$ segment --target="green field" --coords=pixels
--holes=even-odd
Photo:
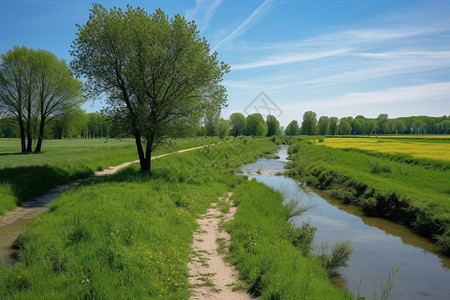
[[[366,214],[390,219],[413,228],[416,232],[434,239],[443,246],[445,252],[449,252],[450,240],[449,232],[450,216],[450,183],[449,163],[445,160],[416,157],[417,153],[425,153],[425,149],[416,145],[422,143],[425,148],[431,148],[436,147],[444,155],[450,144],[450,140],[425,140],[412,143],[408,140],[400,139],[385,140],[381,138],[361,139],[355,138],[315,139],[305,140],[291,144],[290,151],[295,162],[291,164],[290,175],[295,176],[300,176],[314,186],[326,190],[334,197],[342,199],[346,202],[359,205]],[[409,154],[391,149],[410,149]]]
[[[244,282],[243,286],[247,291],[264,299],[282,298],[293,299],[302,294],[312,299],[340,299],[350,296],[332,285],[325,270],[318,261],[293,245],[293,238],[302,233],[292,229],[292,225],[287,221],[289,210],[283,206],[281,195],[261,184],[250,182],[243,176],[236,176],[235,172],[244,164],[275,151],[279,147],[268,139],[239,138],[222,144],[194,151],[164,157],[154,161],[152,174],[147,174],[139,171],[139,166],[133,165],[113,175],[94,178],[79,186],[65,192],[50,204],[50,210],[31,223],[15,242],[15,247],[20,248],[18,262],[13,268],[0,264],[0,299],[41,299],[64,298],[114,299],[118,298],[187,299],[190,294],[188,282],[187,266],[193,234],[197,226],[196,219],[215,201],[227,191],[236,191],[234,199],[239,205],[235,221],[228,229],[231,233],[232,241],[230,258],[241,272]],[[256,229],[260,246],[254,253],[242,253],[242,243],[255,234]],[[278,252],[284,253],[280,259],[275,259]],[[266,267],[262,270],[259,263],[265,263]]]
[[[50,140],[44,140],[43,153],[20,154],[20,141],[16,139],[0,139],[0,216],[4,214],[6,210],[12,210],[23,202],[28,201],[52,188],[69,181],[90,176],[96,171],[126,162],[138,159],[135,143],[133,139],[84,139]],[[197,139],[188,139],[172,140],[155,151],[155,155],[218,142],[218,138]]]

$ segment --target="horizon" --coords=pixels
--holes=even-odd
[[[169,2],[159,1],[98,1],[107,8],[114,6],[125,8],[128,2],[134,7],[139,6],[152,14],[158,7],[171,17],[177,13],[195,21],[201,36],[206,37],[212,49],[217,51],[219,59],[230,65],[230,73],[225,75],[223,83],[228,92],[228,106],[222,112],[222,117],[228,118],[231,113],[241,112],[245,115],[255,112],[262,106],[258,96],[263,91],[276,117],[284,127],[292,120],[301,121],[304,112],[312,110],[317,113],[317,118],[323,115],[341,117],[362,115],[368,118],[375,118],[384,112],[391,118],[415,116],[441,117],[450,115],[450,22],[448,18],[450,3],[442,0],[396,1],[361,2],[356,0],[339,3],[324,1],[320,3],[299,3],[293,0],[278,1],[270,0],[241,3],[233,0],[208,0],[185,1],[178,0]],[[71,58],[68,52],[77,30],[75,24],[84,24],[89,17],[90,1],[54,1],[20,0],[12,2],[1,1],[0,26],[8,29],[0,32],[0,53],[4,53],[16,45],[48,50],[70,63]],[[96,102],[89,101],[82,107],[88,112],[98,111],[102,105],[101,100]]]

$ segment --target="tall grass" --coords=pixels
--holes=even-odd
[[[292,213],[292,207],[283,205],[283,199],[281,194],[266,186],[255,181],[251,181],[239,186],[232,198],[238,207],[234,220],[225,226],[232,236],[230,248],[229,260],[236,265],[241,277],[248,284],[244,287],[254,296],[263,299],[352,299],[352,294],[334,287],[321,261],[310,254],[308,249],[303,249],[303,245],[310,245],[315,231],[307,226],[301,230],[297,229],[288,221]]]

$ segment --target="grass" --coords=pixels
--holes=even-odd
[[[233,174],[241,165],[253,161],[258,157],[274,152],[277,146],[266,139],[255,139],[243,138],[229,143],[166,157],[154,161],[152,174],[146,174],[139,171],[135,164],[111,176],[95,178],[82,185],[64,193],[51,204],[50,211],[32,222],[16,241],[15,246],[20,250],[17,264],[13,268],[0,264],[0,299],[41,299],[64,298],[114,299],[120,298],[133,299],[149,298],[164,299],[187,299],[190,293],[188,283],[187,269],[193,233],[198,227],[196,221],[198,214],[203,214],[213,201],[226,192],[246,182],[246,178]]]
[[[243,287],[254,296],[263,299],[353,299],[351,294],[335,287],[328,278],[327,272],[319,260],[304,254],[299,248],[294,245],[296,240],[293,233],[298,232],[288,220],[291,213],[290,209],[283,205],[282,195],[266,186],[255,181],[251,181],[239,186],[232,197],[238,208],[235,218],[225,226],[231,235],[231,241],[229,259],[240,272],[240,276],[247,284]]]
[[[125,162],[138,159],[134,140],[130,139],[119,140],[111,139],[90,139],[50,140],[44,141],[43,152],[36,154],[22,154],[17,152],[20,147],[20,141],[16,139],[0,139],[0,216],[8,210],[12,210],[23,202],[28,201],[54,187],[72,180],[89,177],[96,171]],[[197,138],[195,139],[188,139],[174,140],[156,150],[154,155],[160,154],[212,143],[216,143],[219,139],[213,138],[207,139]]]
[[[450,241],[450,196],[448,162],[387,153],[383,153],[366,150],[339,148],[325,146],[329,140],[338,140],[342,146],[348,140],[348,145],[361,147],[366,144],[365,139],[340,138],[342,139],[326,139],[324,143],[316,143],[309,141],[302,141],[294,143],[290,146],[289,151],[294,161],[290,166],[289,175],[298,176],[313,186],[326,190],[334,197],[360,206],[367,215],[387,218],[410,227],[420,234],[434,238],[443,248],[444,252],[449,253]],[[386,145],[385,151],[402,142],[399,141],[385,142],[382,138],[380,145]],[[448,142],[440,142],[434,143],[424,143],[429,147],[447,145]],[[376,139],[370,139],[369,145],[377,145]],[[412,144],[413,150],[419,153],[418,148],[414,148],[415,144]],[[363,141],[358,144],[359,139]]]

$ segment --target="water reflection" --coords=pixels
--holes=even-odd
[[[402,279],[392,293],[392,299],[449,299],[450,291],[450,259],[439,254],[439,248],[427,239],[421,237],[414,234],[406,227],[386,220],[364,216],[357,207],[344,204],[340,201],[324,197],[322,193],[303,186],[290,178],[274,175],[284,171],[284,165],[287,160],[287,147],[283,146],[277,154],[281,159],[261,159],[255,163],[244,166],[242,170],[247,174],[270,187],[283,192],[285,199],[297,199],[306,205],[315,205],[306,214],[293,220],[297,224],[307,221],[317,228],[315,243],[318,247],[325,242],[331,247],[337,242],[351,239],[354,252],[348,266],[342,273],[349,289],[354,292],[360,291],[360,295],[369,296],[373,294],[374,284],[379,291],[388,274],[401,262],[403,264],[398,275]]]

